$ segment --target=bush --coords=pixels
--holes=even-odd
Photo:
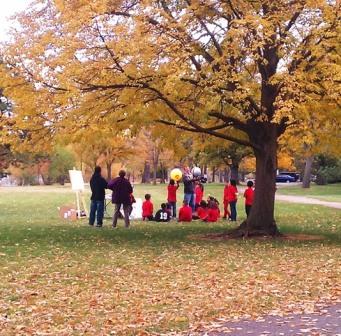
[[[37,185],[39,184],[36,176],[33,175],[27,172],[24,172],[22,175],[21,180],[22,178],[21,184],[24,185]]]
[[[317,174],[316,183],[319,185],[324,185],[330,183],[334,183],[341,182],[341,163],[339,160],[335,166],[331,166],[323,167],[319,169]]]

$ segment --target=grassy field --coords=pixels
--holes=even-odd
[[[192,235],[214,232],[221,232],[232,226],[226,221],[210,224],[196,222],[185,224],[173,222],[165,224],[134,222],[129,230],[123,228],[123,222],[117,230],[110,229],[111,220],[106,218],[103,229],[89,228],[85,219],[70,223],[59,218],[57,209],[60,205],[74,202],[74,196],[68,187],[24,187],[20,188],[0,188],[0,335],[146,335],[179,334],[184,331],[193,335],[219,319],[230,319],[272,313],[284,314],[289,312],[312,311],[316,302],[328,303],[339,299],[341,294],[341,210],[322,207],[282,203],[276,205],[276,217],[282,232],[323,235],[326,239],[317,241],[249,240],[212,241],[196,239]],[[164,186],[139,186],[135,187],[135,197],[141,197],[147,192],[151,193],[155,206],[164,201],[166,194]],[[205,191],[221,199],[223,186],[210,184]],[[238,207],[240,221],[244,218],[243,206],[240,199]]]
[[[291,185],[284,186],[278,189],[278,193],[285,195],[304,196],[332,202],[341,202],[341,183],[335,184],[331,184],[323,186],[315,185],[317,184],[312,183],[310,188],[306,189],[302,189],[301,185],[297,186],[289,186]]]

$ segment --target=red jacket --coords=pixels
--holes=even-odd
[[[198,184],[195,188],[195,197],[196,195],[195,202],[196,204],[200,204],[200,203],[202,200],[203,196],[203,192],[200,186]]]
[[[147,200],[143,202],[142,207],[142,217],[148,217],[153,215],[153,203],[149,200]]]
[[[237,201],[237,195],[236,195],[238,192],[237,188],[235,186],[229,185],[227,189],[227,200],[228,202],[232,202]]]
[[[177,198],[176,200],[176,192],[179,187],[179,185],[168,185],[167,189],[168,191],[168,196],[167,198],[168,202],[176,202]]]
[[[245,201],[245,205],[250,205],[250,207],[253,203],[254,195],[254,191],[252,187],[248,187],[245,191],[244,193]]]
[[[209,208],[208,211],[207,222],[216,222],[218,219],[220,215],[219,210],[218,208]]]
[[[203,208],[199,206],[197,209],[197,213],[198,217],[202,220],[205,220],[207,218],[208,214],[208,210],[207,208]]]
[[[188,205],[181,207],[179,210],[179,216],[178,221],[181,222],[188,222],[192,221],[192,208],[189,206]]]

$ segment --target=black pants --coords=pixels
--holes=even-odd
[[[249,216],[249,215],[251,211],[252,206],[250,205],[245,205],[245,211],[248,218]]]

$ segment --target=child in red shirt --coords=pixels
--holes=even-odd
[[[238,197],[238,191],[236,185],[236,180],[230,180],[230,184],[227,189],[227,196],[228,202],[230,206],[231,214],[231,221],[236,221],[237,219],[237,214],[236,205]]]
[[[254,196],[254,192],[253,185],[254,185],[253,181],[248,181],[247,184],[247,188],[244,193],[245,203],[245,210],[247,217],[249,216],[253,202]]]
[[[142,205],[142,216],[143,220],[153,220],[153,204],[151,201],[151,196],[150,194],[146,194],[145,196],[145,200]]]
[[[196,209],[200,206],[201,200],[202,202],[204,192],[204,188],[202,183],[197,183],[195,189],[195,207]]]
[[[192,208],[188,205],[187,201],[184,200],[183,202],[183,206],[179,209],[179,215],[178,222],[191,222],[192,220]]]
[[[198,218],[202,220],[206,220],[208,215],[208,210],[206,201],[202,200],[200,203],[199,207],[197,209],[197,214]]]
[[[226,184],[224,188],[223,201],[224,210],[223,219],[229,218],[228,219],[232,218],[231,217],[231,214],[229,210],[228,209],[229,203],[228,196],[228,192],[229,182],[226,182]]]
[[[208,214],[206,220],[208,222],[216,222],[220,216],[219,205],[218,201],[213,197],[209,197],[208,206]]]
[[[170,179],[169,184],[167,188],[168,195],[167,198],[168,205],[171,207],[172,213],[172,217],[176,218],[176,200],[177,202],[176,196],[176,192],[179,187],[178,181],[175,185],[175,181],[172,179]]]

